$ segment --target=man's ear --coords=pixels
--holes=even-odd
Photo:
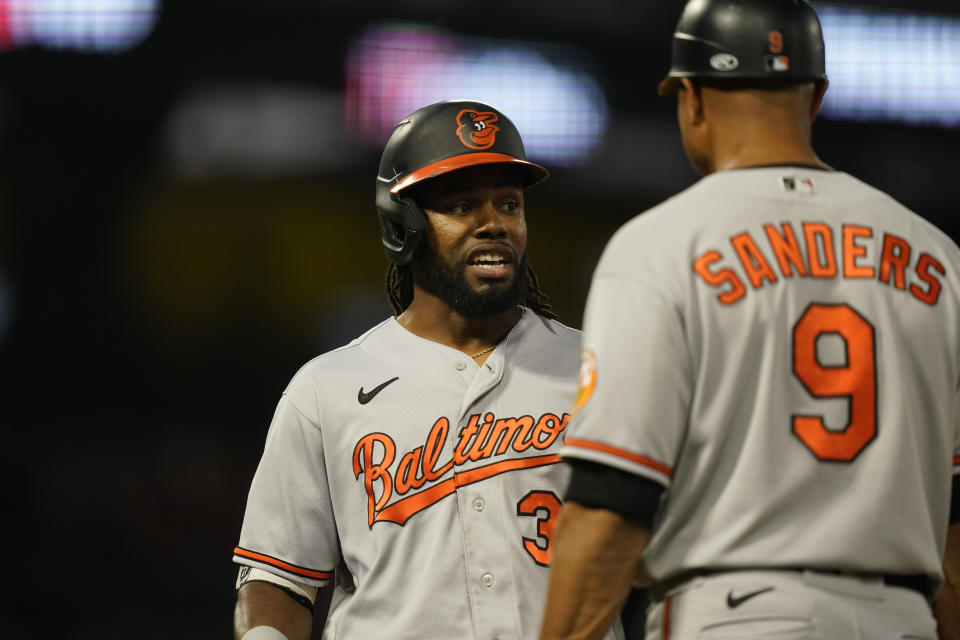
[[[684,120],[686,125],[695,125],[701,123],[704,116],[702,94],[700,86],[690,78],[685,77],[680,79],[682,86],[682,90],[678,92],[678,100],[681,100],[680,115]]]

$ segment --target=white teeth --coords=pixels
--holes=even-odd
[[[483,263],[493,263],[500,264],[506,262],[503,256],[494,254],[487,253],[476,256],[472,262],[477,265],[484,266]]]

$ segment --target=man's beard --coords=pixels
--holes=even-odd
[[[477,292],[468,285],[465,276],[467,262],[463,260],[451,265],[443,261],[433,247],[425,244],[417,257],[417,264],[414,270],[418,284],[428,292],[438,297],[463,317],[478,318],[493,316],[521,305],[526,298],[529,290],[527,278],[527,255],[525,252],[515,266],[513,281],[505,286],[494,286],[486,292]]]

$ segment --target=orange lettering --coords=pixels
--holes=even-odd
[[[421,463],[422,475],[429,481],[434,481],[448,471],[454,464],[453,460],[449,461],[438,469],[436,469],[437,460],[442,450],[443,444],[446,440],[449,427],[449,422],[446,417],[441,417],[434,424],[428,436],[424,449],[424,454]]]
[[[376,521],[392,522],[402,525],[412,516],[455,492],[457,487],[467,486],[504,473],[560,463],[561,459],[558,455],[545,455],[505,460],[483,466],[473,468],[423,490],[400,499],[377,513]]]
[[[479,432],[475,438],[473,445],[467,456],[469,460],[476,461],[488,456],[484,454],[484,445],[488,438],[492,424],[494,420],[494,416],[491,412],[484,415],[484,421],[481,426]]]
[[[725,284],[729,284],[731,288],[717,296],[718,300],[724,305],[732,305],[745,296],[746,288],[739,278],[730,268],[725,268],[714,273],[709,270],[709,266],[723,257],[718,251],[710,250],[696,259],[693,265],[694,270],[710,287],[719,287]]]
[[[777,30],[773,30],[768,33],[769,47],[769,51],[772,53],[777,54],[782,53],[784,46],[782,33]]]
[[[777,279],[773,271],[749,233],[745,232],[731,237],[731,243],[735,250],[754,289],[761,287],[765,279],[775,284]]]
[[[784,278],[792,277],[793,273],[791,266],[796,269],[797,275],[806,276],[807,272],[799,245],[793,229],[789,223],[782,223],[783,236],[778,233],[775,226],[771,224],[764,225],[765,231]]]
[[[941,276],[945,275],[945,270],[942,264],[927,253],[922,253],[916,267],[916,275],[928,285],[926,292],[915,284],[911,284],[909,288],[911,294],[919,300],[927,304],[932,306],[937,304],[941,288],[941,284],[936,276],[929,272],[931,267],[935,270],[939,272]]]
[[[451,425],[446,417],[438,418],[432,426],[424,444],[401,455],[394,473],[390,468],[397,456],[396,445],[390,437],[382,433],[369,434],[358,440],[353,453],[353,470],[358,479],[362,473],[364,488],[368,497],[368,522],[370,526],[379,521],[402,523],[413,514],[428,507],[460,487],[504,472],[560,462],[556,454],[518,458],[457,471],[451,477],[424,488],[426,482],[434,482],[456,467],[506,453],[512,447],[518,453],[530,448],[547,449],[555,442],[569,422],[570,414],[564,413],[562,417],[546,412],[537,421],[530,415],[497,420],[492,411],[482,415],[474,413],[460,432],[460,436],[450,460],[443,464],[438,463]],[[394,493],[401,497],[389,504]]]
[[[353,459],[353,466],[355,477],[359,477],[360,473],[364,473],[364,485],[368,498],[368,525],[372,527],[375,519],[375,513],[387,503],[392,493],[392,479],[389,469],[395,456],[396,447],[392,439],[384,433],[373,433],[361,438],[355,448]],[[373,463],[374,449],[378,443],[384,448],[384,455],[379,463]],[[380,500],[375,500],[374,482],[380,481],[382,488]]]
[[[905,239],[889,234],[884,234],[884,238],[879,277],[880,281],[889,284],[892,270],[894,274],[894,284],[898,289],[905,290],[905,271],[910,259],[911,247]]]
[[[418,488],[423,485],[426,480],[425,478],[417,475],[417,470],[421,463],[422,447],[418,447],[413,450],[405,454],[401,459],[395,475],[395,484],[398,494],[406,494],[412,488]]]
[[[517,505],[517,515],[538,517],[537,530],[537,538],[531,538],[523,537],[524,548],[537,564],[546,567],[550,565],[552,557],[552,537],[557,518],[562,508],[562,502],[553,492],[536,490],[528,493]]]
[[[529,422],[525,422],[517,433],[512,445],[513,449],[518,452],[523,452],[530,448],[534,443],[533,432],[534,422],[532,417]]]
[[[866,248],[855,243],[857,237],[872,238],[872,228],[854,225],[843,225],[842,229],[843,235],[843,258],[844,262],[843,277],[848,278],[873,278],[875,274],[874,268],[869,266],[858,266],[855,260],[866,255]]]
[[[821,415],[792,415],[792,431],[819,460],[851,462],[875,438],[877,431],[875,333],[871,324],[848,305],[811,304],[793,328],[793,371],[809,394],[815,398],[832,398],[843,397],[849,400],[849,423],[840,431],[828,429]],[[838,334],[846,344],[847,360],[846,365],[825,367],[817,359],[817,341],[824,334]]]
[[[521,430],[528,430],[534,425],[534,420],[532,416],[522,416],[519,418],[509,418],[496,420],[491,433],[483,449],[483,457],[490,457],[494,455],[500,455],[506,452]]]
[[[459,440],[455,448],[453,456],[453,461],[455,466],[459,466],[464,464],[469,460],[464,451],[466,449],[471,437],[477,432],[477,425],[479,418],[479,414],[475,414],[470,417],[469,424],[461,430]]]
[[[538,449],[546,449],[553,443],[566,426],[570,416],[568,413],[563,414],[562,420],[553,414],[548,413],[541,416],[534,429],[533,446]]]
[[[809,272],[812,277],[823,278],[832,278],[836,276],[837,270],[835,252],[832,236],[832,229],[825,223],[803,223],[807,251]],[[822,242],[822,254],[819,246]]]

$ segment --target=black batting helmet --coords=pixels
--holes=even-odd
[[[383,151],[376,184],[376,202],[384,250],[389,259],[399,265],[409,264],[424,235],[426,220],[423,211],[412,198],[404,196],[404,191],[417,183],[466,167],[489,164],[507,164],[516,167],[524,188],[546,179],[549,174],[545,168],[527,161],[521,137],[514,124],[500,111],[484,103],[466,100],[452,100],[436,103],[419,109],[397,124]]]
[[[725,78],[751,82],[781,81],[794,82],[826,79],[823,37],[819,20],[814,10],[806,0],[690,0],[685,7],[674,34],[672,46],[672,66],[657,90],[662,96],[675,93],[683,77],[719,79]]]

